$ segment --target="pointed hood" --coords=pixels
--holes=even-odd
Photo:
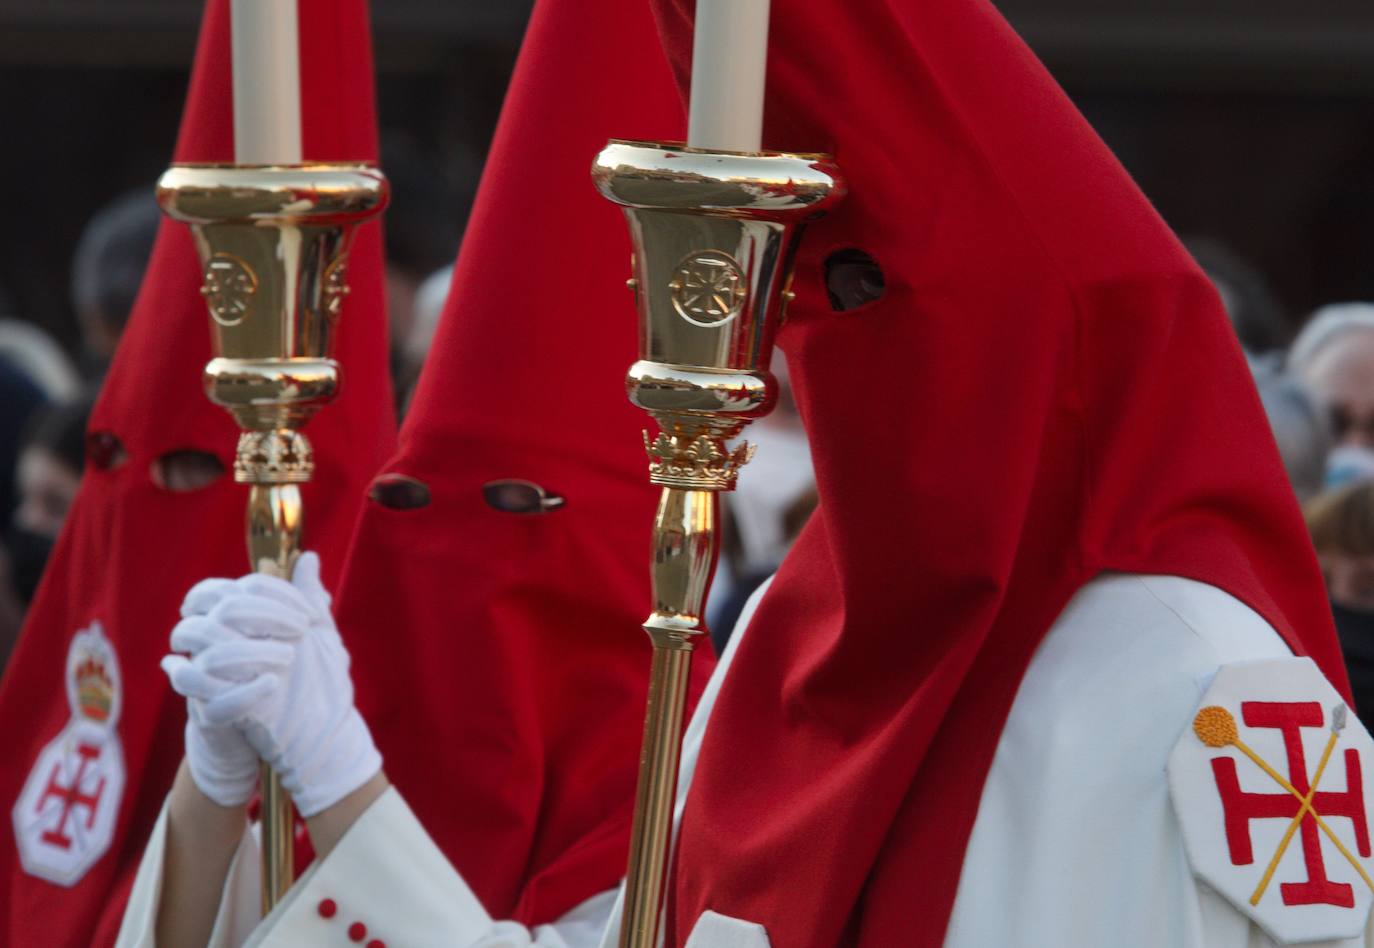
[[[1341,688],[1346,687],[1320,576],[1240,350],[1213,289],[1121,167],[992,5],[979,0],[773,0],[765,147],[834,153],[851,189],[844,203],[805,237],[787,324],[780,337],[814,456],[821,504],[761,603],[715,708],[683,819],[669,945],[680,945],[704,909],[764,923],[774,945],[933,946],[941,944],[985,776],[1019,683],[1036,648],[1074,592],[1103,571],[1174,574],[1213,584],[1252,606]],[[881,299],[836,313],[826,297],[825,260],[846,248],[869,253],[886,277]],[[690,66],[691,2],[657,0],[665,46],[683,80]]]
[[[200,490],[178,493],[155,484],[152,465],[166,453],[189,450],[210,453],[229,471],[238,430],[229,415],[202,394],[201,371],[211,355],[209,324],[200,290],[201,270],[188,229],[180,223],[164,220],[138,300],[92,415],[86,476],[0,688],[0,731],[7,735],[0,794],[13,818],[0,850],[0,943],[80,946],[112,944],[141,854],[182,754],[184,702],[171,691],[158,665],[186,589],[206,576],[242,574],[247,565],[244,535],[245,488],[226,474]],[[315,549],[344,549],[368,480],[394,445],[385,340],[380,233],[372,224],[359,233],[351,258],[349,295],[335,353],[343,367],[343,392],[307,428],[318,460],[316,478],[304,488],[306,543]],[[366,4],[361,0],[300,0],[304,154],[309,160],[374,159],[376,139]],[[177,161],[232,161],[233,153],[228,0],[208,3],[175,156]],[[81,771],[83,741],[98,750]]]
[[[337,613],[354,658],[360,705],[386,758],[388,774],[494,916],[544,923],[616,883],[624,871],[650,652],[641,624],[650,606],[648,555],[657,491],[649,485],[641,435],[645,420],[626,400],[622,380],[637,351],[634,314],[605,306],[625,294],[629,242],[619,213],[598,196],[587,179],[587,161],[611,135],[657,136],[682,125],[682,110],[646,7],[609,0],[544,0],[536,5],[456,267],[446,311],[401,434],[401,451],[387,466],[356,537]],[[566,502],[543,513],[508,512],[484,500],[484,484],[509,479],[533,482]]]

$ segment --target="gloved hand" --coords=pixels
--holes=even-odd
[[[252,574],[234,581],[213,580],[197,585],[187,597],[187,616],[172,633],[172,649],[192,657],[169,656],[162,662],[175,690],[187,697],[191,712],[187,733],[187,755],[196,784],[214,800],[221,785],[241,789],[243,776],[242,750],[223,729],[230,728],[277,771],[303,817],[315,815],[359,787],[380,770],[381,759],[366,725],[354,706],[348,656],[329,612],[330,598],[320,582],[318,556],[308,552],[299,559],[291,582],[263,574]]]
[[[191,694],[226,696],[252,704],[265,700],[285,679],[293,652],[290,645],[275,641],[254,642],[220,621],[216,607],[231,599],[236,586],[231,579],[207,579],[191,589],[181,605],[181,620],[171,634],[171,648],[199,659],[193,662],[178,654],[164,657],[162,664],[176,690],[188,699],[188,715],[185,733],[186,759],[196,786],[220,806],[241,806],[251,798],[259,776],[259,755],[233,723],[212,723],[205,718],[205,701]],[[207,670],[212,666],[218,674],[212,677]]]

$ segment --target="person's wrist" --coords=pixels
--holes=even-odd
[[[365,721],[355,707],[350,707],[333,732],[316,742],[309,757],[293,762],[284,760],[281,767],[283,781],[301,815],[308,818],[325,810],[366,784],[381,771],[382,759]]]
[[[226,808],[244,807],[252,797],[257,781],[257,765],[245,744],[243,756],[226,756],[195,721],[188,720],[185,732],[185,768],[190,779],[199,793],[215,805]]]
[[[188,759],[183,758],[168,799],[168,816],[184,831],[189,827],[208,846],[221,848],[236,844],[247,824],[248,816],[246,803],[227,806],[219,803],[203,791],[195,780]]]
[[[306,819],[307,828],[317,857],[322,860],[330,853],[353,825],[386,791],[391,786],[383,770],[378,770],[368,780],[324,810]]]

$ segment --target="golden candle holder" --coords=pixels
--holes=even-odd
[[[190,226],[204,269],[203,293],[210,315],[214,357],[205,367],[204,384],[208,398],[231,412],[241,428],[234,464],[235,481],[250,485],[246,521],[250,568],[289,578],[300,550],[303,513],[299,484],[311,478],[314,466],[310,444],[300,429],[338,391],[340,367],[330,356],[334,332],[348,290],[346,276],[348,252],[357,225],[380,214],[389,198],[386,180],[376,168],[361,164],[309,164],[296,166],[173,165],[158,182],[157,196],[164,213]],[[263,907],[268,912],[293,883],[293,827],[292,804],[270,766],[262,765]]]
[[[651,482],[663,487],[653,531],[651,567],[654,607],[644,626],[651,639],[653,654],[620,938],[620,948],[656,948],[670,842],[687,681],[695,638],[705,632],[703,609],[717,558],[718,493],[733,489],[740,469],[754,453],[751,445],[727,446],[751,421],[772,411],[778,385],[768,369],[776,330],[784,318],[795,251],[804,223],[821,215],[844,194],[837,167],[822,155],[715,152],[667,144],[613,141],[597,157],[591,174],[602,195],[624,207],[634,247],[631,281],[640,317],[639,360],[628,370],[627,389],[632,402],[652,415],[660,430],[654,438],[645,435]]]

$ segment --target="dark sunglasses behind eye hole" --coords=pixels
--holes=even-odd
[[[1348,413],[1344,410],[1338,407],[1334,407],[1329,410],[1329,423],[1333,435],[1338,439],[1348,432],[1351,425],[1351,419]]]
[[[827,257],[824,264],[827,292],[832,310],[839,312],[847,312],[879,299],[885,294],[885,276],[878,262],[869,254],[859,248],[845,248],[834,252]]]
[[[1333,438],[1339,441],[1355,430],[1361,430],[1374,439],[1374,416],[1356,417],[1347,409],[1336,405],[1329,410],[1329,424]]]
[[[386,508],[398,510],[411,510],[423,508],[431,502],[431,491],[425,483],[415,478],[396,473],[379,475],[369,488],[369,496],[373,501]]]
[[[503,479],[489,482],[483,485],[483,494],[485,502],[494,509],[503,512],[521,514],[536,514],[549,512],[563,506],[566,498],[546,491],[539,485],[529,481],[518,479]]]
[[[85,449],[86,463],[97,470],[113,470],[127,461],[127,452],[118,437],[111,432],[105,431],[95,431],[87,435]]]

